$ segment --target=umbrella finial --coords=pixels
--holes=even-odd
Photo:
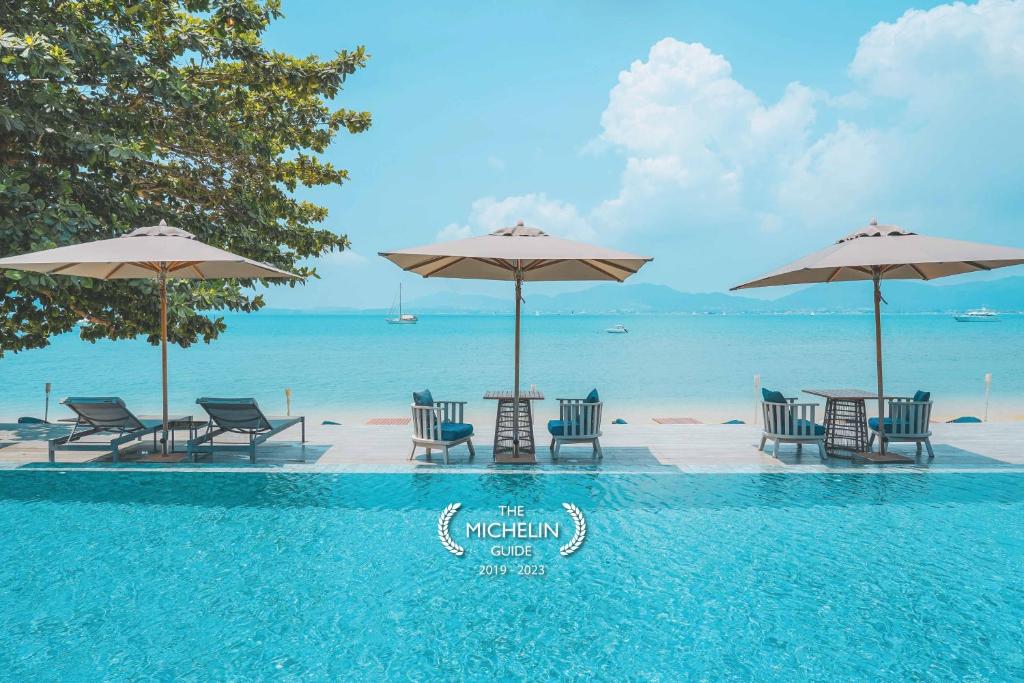
[[[878,224],[877,219],[878,218],[872,217],[869,224],[872,226],[877,226]]]
[[[517,221],[516,226],[517,227],[524,227],[525,225],[524,221],[521,219]]]
[[[161,219],[159,223],[159,226],[162,227],[166,227],[167,225],[166,221],[163,219]]]

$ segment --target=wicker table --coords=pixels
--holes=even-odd
[[[514,391],[486,391],[483,399],[497,401],[497,407],[493,453],[495,462],[523,464],[536,464],[536,453],[531,402],[544,399],[543,393],[535,390],[520,391],[519,402],[519,411],[515,410]],[[518,457],[516,457],[514,434],[517,419],[518,421]]]
[[[803,393],[826,398],[824,425],[826,430],[825,446],[828,456],[853,459],[857,455],[868,451],[868,435],[866,409],[866,400],[877,399],[877,394],[857,389],[804,389]]]

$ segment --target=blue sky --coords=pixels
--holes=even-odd
[[[318,260],[321,279],[301,288],[271,290],[267,302],[274,307],[388,306],[400,280],[411,298],[441,290],[504,294],[507,284],[422,279],[405,274],[375,255],[378,251],[485,232],[521,218],[552,233],[651,255],[657,260],[637,278],[690,291],[718,291],[827,244],[875,217],[923,232],[1023,247],[1024,171],[1020,125],[1024,115],[1024,2],[986,0],[978,4],[837,3],[521,2],[348,4],[283,0],[284,17],[268,31],[267,44],[292,53],[328,54],[363,43],[372,56],[368,68],[352,77],[337,104],[373,112],[374,126],[363,135],[339,137],[326,156],[352,173],[347,186],[299,193],[330,208],[328,227],[350,235],[352,252]],[[530,285],[554,292],[557,285]]]

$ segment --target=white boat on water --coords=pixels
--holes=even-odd
[[[981,308],[968,311],[964,313],[954,316],[957,322],[999,322],[1000,320],[998,313],[989,309],[983,307]]]
[[[617,324],[604,330],[608,333],[615,334],[624,334],[630,332],[623,324]]]
[[[394,302],[385,321],[389,324],[416,324],[418,319],[415,315],[409,314],[404,314],[402,311],[402,289],[400,283],[397,300],[397,306],[398,316],[393,316],[395,308]]]

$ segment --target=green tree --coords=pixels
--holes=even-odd
[[[245,0],[0,0],[0,256],[111,237],[163,219],[211,244],[310,277],[315,270],[297,265],[300,260],[348,247],[347,237],[319,227],[327,216],[326,208],[292,197],[297,187],[342,184],[349,175],[319,158],[341,129],[357,134],[370,126],[370,113],[331,107],[347,77],[366,64],[364,48],[340,51],[333,59],[293,56],[265,48],[260,40],[270,23],[282,16],[278,1]],[[130,338],[144,333],[156,344],[160,319],[153,281],[111,281],[0,271],[0,353],[45,346],[50,336],[69,331],[81,319],[80,334],[86,340]],[[255,311],[265,304],[248,281],[174,282],[170,285],[170,341],[183,346],[216,338],[225,328],[223,318],[203,315],[195,311]]]

